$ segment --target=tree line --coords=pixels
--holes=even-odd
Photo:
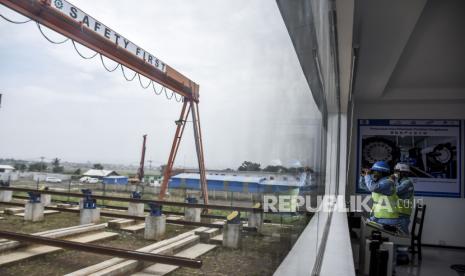
[[[262,164],[249,161],[245,161],[238,167],[238,171],[261,171],[265,172],[284,173],[295,173],[307,171],[308,172],[313,172],[311,168],[307,167],[292,167],[288,168],[280,165],[269,165],[262,169],[261,170],[261,165]]]
[[[61,161],[59,158],[55,158],[50,162],[35,162],[29,163],[26,161],[21,161],[10,159],[0,159],[0,161],[8,161],[9,164],[13,162],[13,167],[18,171],[23,172],[27,171],[32,172],[43,172],[50,171],[54,173],[71,173],[75,175],[80,175],[82,172],[81,167],[71,172],[65,172],[64,166],[61,165]],[[104,170],[103,164],[97,163],[92,166],[92,169]]]

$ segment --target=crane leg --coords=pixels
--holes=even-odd
[[[169,158],[163,173],[163,179],[159,195],[159,200],[163,200],[166,194],[168,187],[168,182],[171,176],[171,174],[177,153],[185,127],[187,119],[191,110],[190,100],[189,102],[185,97],[184,100],[180,115],[179,120],[175,121],[177,126],[170,153]]]
[[[175,135],[167,164],[164,170],[162,183],[159,196],[159,200],[163,200],[168,188],[168,184],[171,174],[177,153],[185,127],[185,124],[189,115],[192,110],[192,118],[197,157],[200,175],[200,180],[202,195],[205,204],[208,204],[208,190],[206,178],[203,150],[203,146],[200,123],[199,110],[198,103],[192,100],[184,99],[184,101],[180,116],[178,121]]]
[[[201,131],[200,123],[199,110],[198,103],[191,100],[192,117],[194,132],[195,143],[199,169],[200,175],[200,181],[203,200],[204,200],[204,204],[208,205],[208,188],[206,178],[204,158],[203,151],[203,145]]]

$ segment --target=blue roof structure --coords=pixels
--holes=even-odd
[[[281,192],[299,188],[305,185],[306,173],[297,176],[291,175],[245,175],[223,174],[206,174],[208,189],[213,190],[235,192],[249,192],[253,193],[264,192]],[[170,189],[171,188],[200,189],[200,175],[197,173],[182,173],[171,177],[169,184]]]

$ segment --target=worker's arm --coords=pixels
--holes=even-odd
[[[388,195],[392,195],[393,191],[392,187],[394,183],[391,179],[387,178],[383,178],[377,181],[373,179],[372,175],[366,175],[364,178],[365,183],[370,192],[380,193],[381,194]]]
[[[366,182],[365,184],[365,179],[363,175],[362,174],[359,178],[359,188],[363,189],[367,189]]]
[[[412,196],[413,196],[414,191],[414,187],[413,183],[410,179],[406,178],[408,179],[401,179],[396,187],[396,192],[399,197],[403,199],[409,198]]]

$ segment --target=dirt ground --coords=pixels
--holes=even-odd
[[[199,269],[181,268],[170,274],[171,275],[272,275],[292,247],[298,236],[297,231],[299,227],[294,228],[275,226],[266,226],[265,235],[261,235],[249,233],[244,233],[240,249],[235,250],[218,246],[212,251],[202,256],[203,267]],[[53,275],[62,275],[109,259],[112,257],[102,255],[68,250],[64,250],[59,252],[42,256],[0,268],[0,275],[9,276],[28,275],[32,276]],[[144,240],[142,234],[135,235],[119,231],[120,235],[115,239],[95,243],[96,244],[120,248],[138,249],[154,242]],[[174,236],[189,230],[190,228],[171,225],[167,225],[167,238]]]
[[[237,276],[244,275],[251,276],[255,275],[260,276],[272,275],[294,244],[301,230],[301,226],[299,222],[293,227],[283,227],[275,225],[266,225],[264,231],[264,235],[251,234],[246,234],[243,236],[240,249],[231,249],[220,246],[200,257],[203,261],[203,265],[201,269],[181,268],[168,275],[173,276],[183,276],[198,275],[227,276],[232,275]]]
[[[55,275],[62,275],[106,260],[112,258],[109,256],[69,250],[63,250],[58,252],[41,256],[10,265],[0,267],[0,276],[10,276],[27,275],[32,276]],[[1,214],[5,218],[0,221],[0,230],[28,233],[34,233],[49,230],[79,225],[79,214],[69,213],[48,214],[43,222],[24,222],[23,217]],[[100,245],[134,250],[148,245],[154,243],[153,241],[144,240],[143,233],[133,234],[121,231],[107,229],[104,231],[109,231],[119,233],[118,237],[113,239],[94,243]],[[191,227],[184,227],[167,224],[165,237],[170,238],[192,229]],[[111,219],[102,217],[100,222],[104,223]],[[0,210],[12,206],[0,205]],[[7,251],[0,254],[0,255],[7,254],[12,251]]]
[[[64,275],[88,266],[93,265],[112,258],[111,256],[68,250],[63,250],[58,252],[44,255],[7,266],[0,267],[0,275],[5,276],[16,276],[20,275],[37,276],[41,276]],[[95,244],[112,247],[135,250],[153,243],[154,241],[143,240],[143,233],[135,235],[121,231],[113,231],[119,233],[118,237],[110,240],[95,242]],[[167,225],[166,239],[180,234],[188,230],[188,228]]]

